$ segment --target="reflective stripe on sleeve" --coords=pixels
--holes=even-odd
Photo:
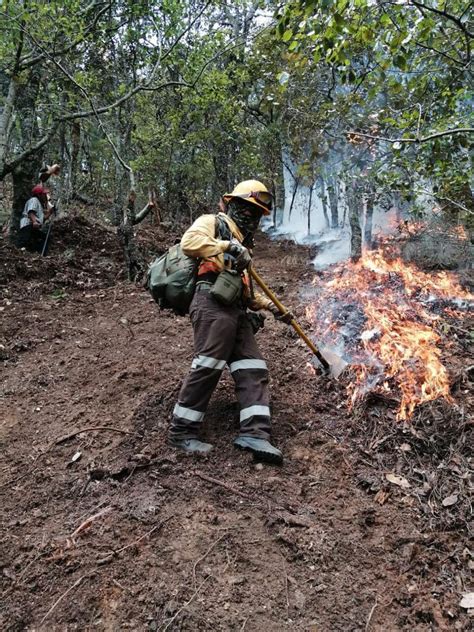
[[[173,411],[173,415],[177,417],[191,421],[195,421],[197,422],[202,420],[204,416],[204,412],[197,411],[180,405],[176,404]]]
[[[213,369],[221,370],[226,366],[226,361],[211,357],[200,355],[193,360],[191,367],[193,369],[197,367],[203,367]]]
[[[232,362],[229,366],[231,373],[238,370],[256,369],[260,369],[267,370],[267,365],[265,361],[260,359],[246,359]]]
[[[253,405],[240,411],[240,422],[244,421],[250,417],[257,415],[263,416],[270,417],[270,410],[268,406],[258,405]]]

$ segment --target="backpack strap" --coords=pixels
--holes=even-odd
[[[230,241],[233,237],[232,233],[226,221],[218,215],[216,215],[215,224],[215,237],[226,241]],[[227,263],[235,258],[228,254],[228,253],[224,253],[224,262]]]
[[[233,237],[230,229],[226,221],[218,215],[216,215],[215,228],[215,237],[226,241],[230,241]]]

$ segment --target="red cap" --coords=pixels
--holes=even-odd
[[[49,191],[41,185],[38,185],[34,186],[31,192],[32,195],[34,196],[48,194]]]

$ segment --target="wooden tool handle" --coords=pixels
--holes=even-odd
[[[293,318],[289,323],[300,337],[316,356],[326,371],[330,370],[329,362],[325,359],[313,343],[304,332],[298,322]],[[254,269],[253,266],[249,266],[249,272],[253,278],[267,296],[276,306],[282,314],[287,314],[289,310],[285,307],[268,286],[264,282],[259,275]]]

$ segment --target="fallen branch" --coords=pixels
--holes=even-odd
[[[68,544],[73,545],[75,537],[77,537],[81,532],[90,527],[93,522],[97,519],[108,513],[113,507],[109,506],[104,509],[93,515],[88,518],[77,527],[76,529],[67,539]]]
[[[176,612],[166,625],[162,628],[161,632],[165,632],[172,624],[185,608],[190,605],[190,604],[198,594],[204,585],[212,575],[208,575],[203,581],[193,594],[189,600]]]
[[[83,580],[96,574],[95,572],[91,572],[81,577],[67,590],[57,599],[48,611],[44,616],[39,623],[40,627],[46,619],[54,610],[58,605],[71,591],[82,583]]]
[[[53,444],[49,447],[47,451],[54,445],[58,445],[67,441],[82,433],[86,432],[97,431],[110,431],[129,435],[133,435],[134,433],[129,431],[107,426],[99,426],[97,427],[89,427],[77,430],[69,434],[59,438],[55,440]]]
[[[106,563],[115,556],[128,549],[136,545],[141,541],[150,536],[157,530],[161,528],[163,525],[174,517],[174,514],[172,514],[153,527],[152,529],[132,542],[117,550],[115,550],[110,553],[104,558],[97,561],[98,564],[102,564]]]
[[[204,560],[217,545],[220,542],[229,534],[225,533],[212,544],[205,553],[201,557],[197,559],[193,566],[193,582],[194,588],[196,585],[196,569],[198,564]]]
[[[224,482],[217,479],[211,477],[199,471],[195,471],[195,475],[204,480],[215,485],[217,485],[235,494],[247,499],[250,499],[250,496],[234,488],[228,484]]]
[[[129,435],[133,435],[134,433],[129,431],[107,426],[100,426],[98,427],[90,427],[81,429],[67,435],[60,437],[52,442],[46,449],[46,450],[38,455],[34,458],[32,467],[23,474],[0,485],[0,489],[11,485],[21,480],[34,471],[37,465],[37,462],[47,454],[54,446],[65,442],[84,432],[97,431],[106,431],[106,430]]]

